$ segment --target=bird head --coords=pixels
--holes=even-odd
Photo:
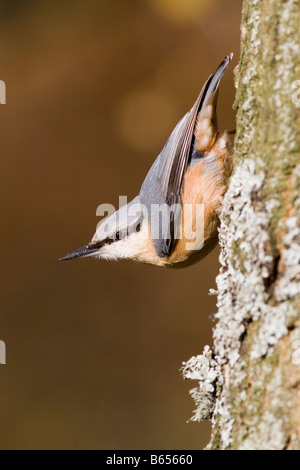
[[[95,257],[101,259],[113,260],[126,259],[133,259],[139,254],[144,243],[144,237],[146,237],[148,232],[148,224],[143,212],[143,208],[139,201],[139,198],[135,198],[132,202],[122,207],[111,215],[104,219],[98,226],[95,235],[90,243],[68,254],[59,260],[65,261],[88,257]]]

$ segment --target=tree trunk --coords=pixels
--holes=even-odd
[[[220,229],[221,269],[217,278],[218,296],[217,323],[215,327],[213,353],[206,348],[203,355],[191,359],[183,368],[184,377],[199,380],[199,386],[191,391],[197,405],[193,421],[212,417],[213,428],[209,449],[300,449],[300,143],[300,0],[244,0],[242,18],[241,58],[236,73],[237,96],[235,106],[237,110],[237,133],[235,143],[234,168],[229,189],[225,197]]]

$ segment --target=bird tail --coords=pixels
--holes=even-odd
[[[227,55],[221,63],[215,73],[210,76],[205,85],[203,91],[202,99],[201,100],[200,109],[205,108],[208,104],[212,104],[212,103],[216,105],[218,93],[219,86],[222,78],[230,63],[233,57],[233,52],[232,54]]]
[[[232,53],[225,57],[215,73],[211,75],[202,89],[198,115],[194,133],[196,140],[195,145],[197,152],[204,152],[209,150],[215,143],[218,133],[218,128],[217,111],[216,111],[218,96],[220,82],[233,57]]]

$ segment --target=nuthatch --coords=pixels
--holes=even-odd
[[[218,236],[219,217],[232,168],[232,146],[227,132],[220,133],[218,129],[216,109],[220,81],[234,55],[230,54],[222,62],[215,73],[209,77],[193,107],[176,126],[165,146],[148,173],[142,185],[139,195],[131,202],[118,210],[101,222],[91,243],[65,256],[62,261],[91,256],[98,258],[111,260],[128,259],[168,267],[183,267],[197,262],[209,253],[217,244]],[[199,205],[203,210],[196,210]],[[186,211],[186,206],[192,210]]]

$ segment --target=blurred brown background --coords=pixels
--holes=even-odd
[[[90,241],[97,224],[96,207],[103,202],[118,204],[118,195],[135,196],[148,170],[176,123],[191,106],[204,82],[226,54],[235,51],[235,65],[239,54],[239,31],[241,0],[29,0],[0,0],[0,78],[7,84],[7,105],[0,107],[1,177],[1,304],[0,337],[7,345],[7,366],[0,366],[0,449],[200,449],[208,442],[209,424],[186,424],[195,406],[187,391],[197,384],[184,382],[178,371],[182,361],[202,352],[204,345],[211,342],[212,322],[209,317],[216,311],[215,299],[208,296],[218,270],[218,249],[199,264],[184,270],[172,271],[126,262],[111,264],[90,259],[69,263],[58,263],[58,258]],[[234,128],[232,105],[234,98],[232,67],[222,81],[219,111],[221,127]]]

